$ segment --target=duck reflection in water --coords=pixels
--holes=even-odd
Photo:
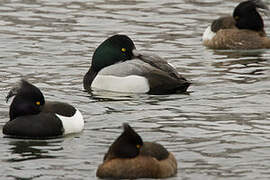
[[[60,151],[64,149],[60,146],[57,145],[63,141],[64,140],[59,139],[56,141],[50,141],[30,140],[32,141],[18,140],[10,141],[9,143],[10,147],[9,149],[11,153],[11,158],[7,159],[7,162],[17,162],[30,160],[39,159],[52,159],[60,157],[49,152],[56,151]]]

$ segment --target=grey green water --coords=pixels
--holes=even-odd
[[[82,133],[63,138],[44,141],[22,140],[5,138],[0,134],[0,180],[46,180],[63,179],[67,180],[96,179],[95,172],[110,144],[121,132],[121,123],[127,122],[136,129],[145,140],[160,142],[175,154],[179,165],[177,176],[167,179],[176,180],[196,180],[200,179],[215,180],[231,179],[236,180],[270,179],[270,50],[252,51],[214,51],[201,46],[201,37],[204,30],[215,17],[230,13],[239,0],[136,0],[107,0],[103,1],[93,0],[1,0],[0,5],[0,118],[0,129],[8,119],[8,111],[9,105],[4,102],[9,89],[21,78],[25,78],[41,88],[48,100],[67,101],[81,110],[85,118],[85,128]],[[92,96],[82,91],[82,79],[90,64],[92,55],[96,47],[105,39],[116,33],[126,34],[133,39],[138,49],[151,51],[167,59],[182,74],[193,83],[189,90],[189,95],[173,95],[155,96],[139,94],[117,94],[99,91]],[[265,17],[266,32],[270,33],[270,19]]]

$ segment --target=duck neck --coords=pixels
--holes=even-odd
[[[90,92],[91,90],[91,85],[98,72],[99,71],[96,71],[93,67],[92,65],[89,70],[85,75],[83,81],[84,88],[85,90]]]

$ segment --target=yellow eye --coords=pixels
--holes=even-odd
[[[37,105],[39,106],[40,105],[40,101],[37,101],[36,104]]]
[[[121,50],[122,52],[126,52],[126,48],[122,48]]]
[[[235,20],[238,20],[239,18],[239,16],[235,16]]]
[[[139,149],[141,146],[138,144],[135,146]]]

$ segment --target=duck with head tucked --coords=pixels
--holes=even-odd
[[[95,51],[92,58],[92,64],[89,70],[85,75],[83,80],[84,88],[89,92],[93,89],[97,89],[109,91],[132,93],[166,94],[181,92],[185,92],[191,83],[183,77],[170,65],[163,59],[155,54],[138,52],[132,40],[127,35],[114,35],[103,42]]]
[[[265,12],[269,12],[268,7],[260,0],[248,0],[242,2],[235,7],[234,11],[232,16],[221,17],[213,21],[211,25],[205,31],[202,38],[204,46],[214,49],[259,49],[270,48],[270,39],[266,35],[264,28],[264,22],[258,10],[259,9]]]
[[[157,143],[151,142],[143,142],[142,138],[127,124],[123,124],[124,131],[114,142],[109,148],[108,152],[105,154],[103,162],[98,168],[96,174],[100,178],[126,179],[147,178],[162,178],[174,176],[177,172],[177,162],[173,154],[161,145]]]
[[[36,87],[30,83],[25,80],[21,80],[19,87],[16,87],[10,90],[6,99],[8,103],[9,98],[15,96],[10,106],[9,114],[10,120],[4,125],[3,130],[3,134],[7,135],[11,137],[24,138],[31,138],[35,139],[44,138],[51,138],[69,134],[73,133],[77,133],[82,131],[84,126],[84,121],[82,115],[79,110],[70,105],[66,103],[60,102],[52,102],[46,101],[41,91]]]

